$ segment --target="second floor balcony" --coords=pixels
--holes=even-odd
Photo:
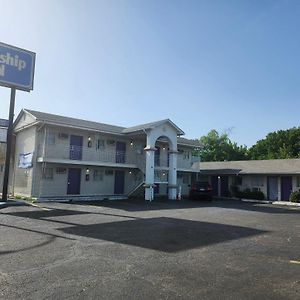
[[[132,150],[127,151],[116,151],[100,149],[89,147],[61,144],[47,145],[41,144],[38,146],[37,157],[38,161],[45,161],[71,163],[81,162],[85,164],[100,164],[102,163],[106,165],[126,165],[139,168],[143,171],[145,170],[145,153],[138,153]],[[188,159],[179,154],[177,156],[177,167],[180,169],[191,169],[192,165],[196,158]],[[155,156],[155,168],[168,169],[169,165],[168,157],[164,156],[159,157]]]

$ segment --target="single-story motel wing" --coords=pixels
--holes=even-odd
[[[13,167],[10,173],[10,194],[46,199],[71,199],[76,197],[91,199],[122,199],[132,196],[143,197],[147,200],[152,200],[156,195],[166,196],[170,199],[177,199],[179,194],[183,196],[188,196],[191,184],[196,180],[206,180],[211,183],[215,196],[230,197],[230,186],[237,185],[241,190],[246,188],[264,193],[266,199],[275,200],[288,200],[290,193],[300,189],[300,159],[212,162],[200,162],[199,157],[192,156],[195,149],[201,147],[198,142],[183,138],[184,132],[174,123],[168,119],[157,121],[128,128],[35,111],[23,108],[14,122],[14,153],[12,163]],[[0,158],[0,183],[2,187],[4,169],[4,160]]]

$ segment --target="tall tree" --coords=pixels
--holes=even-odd
[[[275,159],[300,158],[300,127],[295,127],[285,130],[281,130],[274,132],[268,134],[265,139],[260,140],[254,145],[249,149],[248,153],[249,159],[255,160],[260,159]]]
[[[220,134],[213,128],[207,135],[200,137],[199,141],[202,147],[196,154],[200,156],[202,161],[220,161],[229,160],[227,161],[236,160],[243,160],[247,159],[247,146],[238,146],[237,143],[233,142],[230,140],[227,132]]]

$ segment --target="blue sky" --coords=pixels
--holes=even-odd
[[[186,138],[196,138],[206,134],[213,128],[221,132],[231,128],[230,138],[238,143],[250,146],[270,132],[299,125],[300,115],[300,1],[238,0],[233,1],[149,0],[108,0],[104,1],[78,0],[8,1],[0,0],[1,7],[0,30],[0,41],[33,51],[37,53],[34,92],[17,92],[15,114],[25,108],[124,126],[131,126],[161,119],[169,118],[186,132]],[[10,90],[0,86],[0,118],[8,118]]]

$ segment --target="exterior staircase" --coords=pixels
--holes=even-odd
[[[139,183],[134,189],[130,191],[127,195],[129,198],[134,198],[143,197],[144,195],[144,186],[145,182],[143,181]]]

